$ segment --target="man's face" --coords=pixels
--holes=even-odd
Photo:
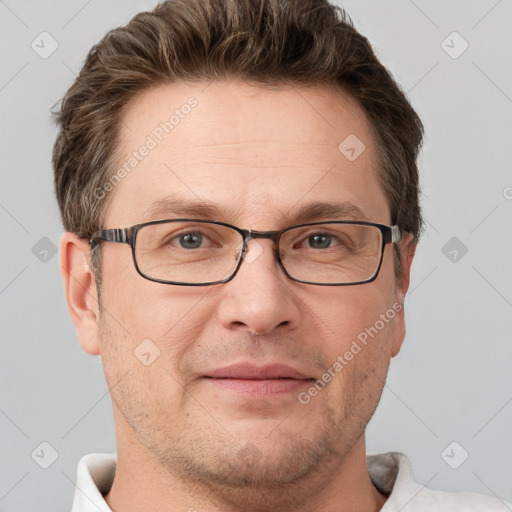
[[[272,240],[250,241],[248,255],[232,282],[204,287],[166,285],[146,280],[136,272],[128,245],[104,243],[100,351],[114,406],[118,436],[140,442],[172,474],[241,487],[250,482],[264,486],[296,481],[318,469],[335,465],[360,441],[379,400],[390,359],[397,353],[403,338],[403,312],[397,312],[396,302],[402,303],[403,291],[394,280],[392,244],[386,246],[380,274],[373,283],[353,286],[316,286],[290,281],[274,257]],[[255,230],[273,230],[292,225],[295,211],[310,202],[348,203],[359,208],[368,221],[390,224],[390,210],[377,176],[377,155],[369,124],[361,109],[344,93],[326,88],[261,89],[236,82],[164,85],[138,97],[125,112],[121,129],[119,167],[152,137],[156,143],[114,190],[103,227],[116,228],[154,220],[192,216],[186,212],[157,211],[151,206],[166,199],[213,204],[220,210],[216,220]],[[253,380],[212,378],[216,371],[235,365],[251,365],[259,368],[275,364],[286,365],[305,377],[267,385]],[[154,131],[192,96],[197,100],[168,134]],[[354,161],[337,148],[352,133],[367,147]],[[329,385],[315,393],[308,390],[331,369]],[[368,328],[373,333],[355,349],[353,343]],[[313,220],[340,220],[344,218],[321,217]],[[143,363],[158,355],[150,365]]]

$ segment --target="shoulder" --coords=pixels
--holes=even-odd
[[[380,512],[454,512],[512,512],[512,505],[499,498],[494,498],[480,494],[468,492],[452,493],[448,492],[431,490],[415,481],[412,466],[406,455],[398,452],[390,452],[383,454],[367,456],[368,469],[373,483],[380,492],[388,495],[388,499]]]
[[[448,512],[456,511],[465,512],[512,512],[512,506],[503,500],[475,493],[467,492],[452,493],[440,491],[433,491],[423,488],[422,495],[418,494],[417,499],[413,499],[410,506],[404,508],[404,512],[410,511],[421,512],[425,511]]]

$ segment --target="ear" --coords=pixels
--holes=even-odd
[[[410,283],[410,272],[416,248],[416,242],[411,234],[407,233],[400,243],[402,265],[403,271],[401,279],[396,281],[395,294],[395,303],[393,307],[397,313],[395,316],[395,336],[392,348],[392,357],[395,357],[399,352],[403,343],[406,334],[405,315],[405,299]]]
[[[76,329],[81,347],[87,353],[91,355],[99,355],[99,312],[96,282],[90,266],[90,246],[88,240],[79,239],[75,234],[66,231],[61,237],[60,246],[60,265],[66,301],[71,317]]]

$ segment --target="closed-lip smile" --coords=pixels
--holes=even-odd
[[[240,363],[209,371],[204,376],[205,379],[209,380],[216,386],[225,390],[229,390],[254,397],[263,397],[267,398],[271,396],[295,391],[302,387],[306,384],[310,384],[313,378],[290,366],[283,364],[267,364],[259,366],[251,363]]]

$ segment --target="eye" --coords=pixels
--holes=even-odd
[[[209,239],[199,232],[189,232],[181,234],[170,239],[168,243],[175,245],[175,241],[182,249],[196,249],[201,247],[203,240]]]
[[[330,235],[322,233],[316,233],[318,234],[309,235],[307,239],[308,243],[310,247],[318,249],[329,248],[334,238]]]
[[[321,250],[330,249],[336,247],[341,248],[346,245],[339,236],[325,232],[310,232],[312,233],[301,236],[298,242],[292,247],[295,249],[312,249]]]
[[[219,247],[219,244],[214,242],[212,238],[199,231],[184,231],[178,234],[174,233],[172,235],[168,236],[164,244],[165,245],[170,246],[169,245],[177,247],[181,249],[191,250],[195,249],[206,248]],[[218,235],[216,238],[219,239]]]

